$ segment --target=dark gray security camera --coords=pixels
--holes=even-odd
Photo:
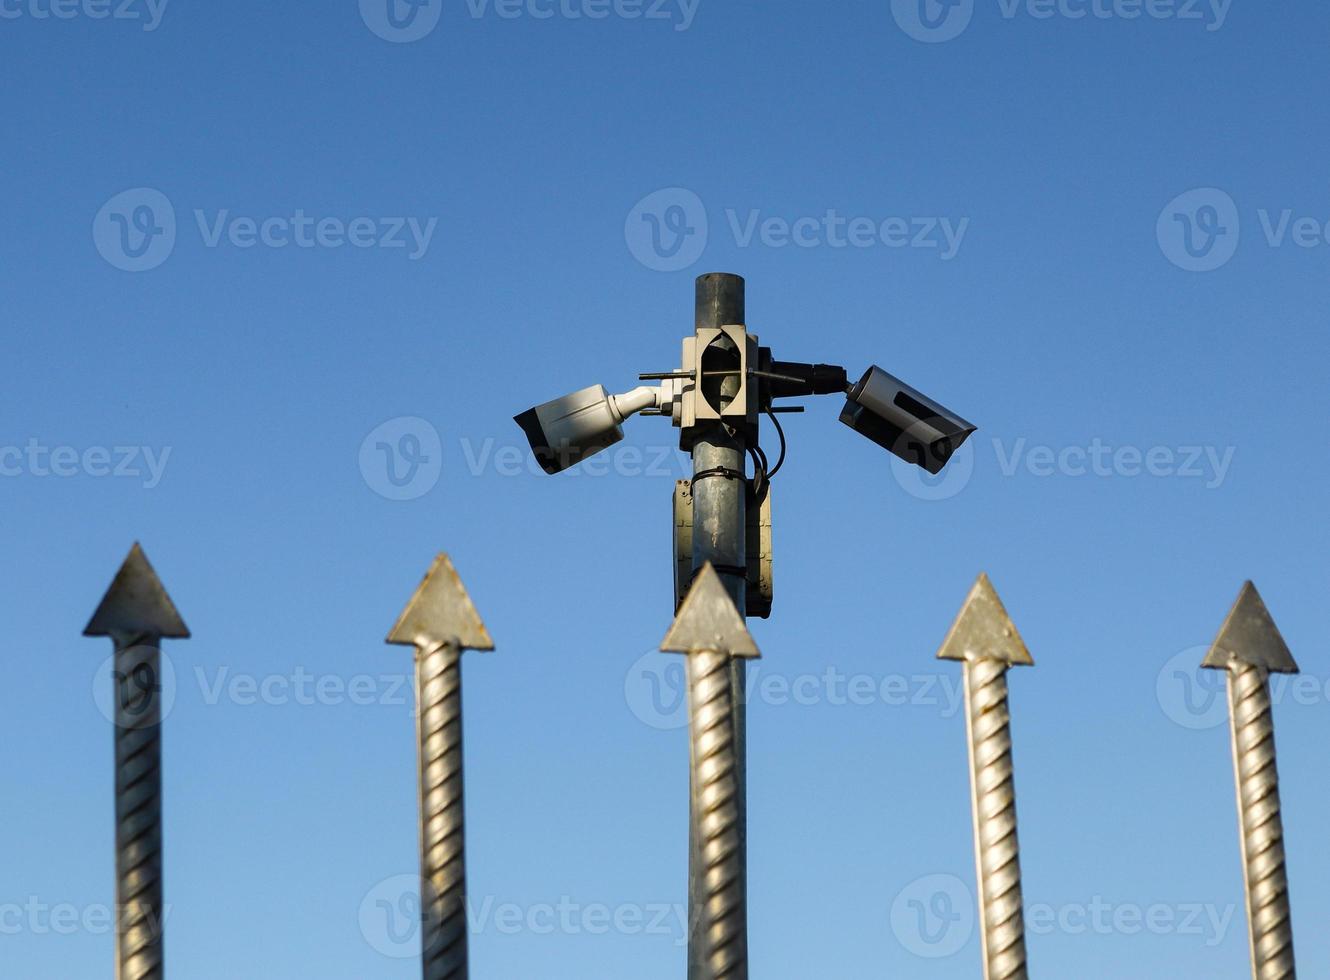
[[[907,462],[917,465],[935,475],[941,471],[954,453],[977,428],[879,367],[872,366],[848,392],[846,405],[839,418],[842,422]]]
[[[527,410],[514,418],[526,435],[536,459],[548,475],[558,473],[624,439],[621,423],[628,417],[640,411],[658,408],[662,390],[657,387],[640,387],[624,394],[610,395],[602,385],[595,385]]]

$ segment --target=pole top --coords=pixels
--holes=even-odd
[[[139,543],[135,542],[85,629],[83,636],[110,636],[114,638],[145,636],[160,638],[189,638],[190,633]]]
[[[758,658],[760,653],[732,598],[721,582],[711,562],[707,562],[702,568],[679,609],[673,624],[661,644],[661,651],[689,654],[707,652],[725,653],[735,657]]]
[[[1237,664],[1259,666],[1275,673],[1298,673],[1299,669],[1287,645],[1253,582],[1247,580],[1202,664],[1205,669],[1228,669]]]
[[[494,644],[447,554],[440,552],[386,639],[387,644],[409,645],[423,648],[448,643],[455,643],[461,649],[489,651],[494,649]]]
[[[986,573],[981,573],[971,590],[958,616],[947,635],[937,655],[938,659],[945,659],[972,662],[983,660],[997,660],[1012,666],[1033,666],[1034,662],[1022,638],[1010,618]]]

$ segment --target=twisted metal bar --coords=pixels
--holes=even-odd
[[[1292,980],[1295,976],[1293,945],[1268,672],[1264,667],[1235,661],[1229,668],[1228,682],[1238,801],[1243,852],[1253,976],[1256,980]]]
[[[971,774],[982,927],[981,936],[986,980],[1027,980],[1027,970],[1021,882],[1006,675],[1010,665],[997,659],[979,659],[965,662],[967,716],[971,753]]]
[[[466,980],[468,973],[465,880],[462,715],[460,664],[461,652],[458,644],[450,642],[417,650],[418,721],[422,868],[423,980]]]
[[[117,925],[117,980],[161,980],[164,976],[163,948],[165,908],[163,900],[162,847],[160,653],[156,637],[140,635],[116,646],[114,665],[115,702]]]
[[[747,920],[740,829],[739,793],[730,665],[731,657],[725,653],[699,652],[688,656],[693,780],[697,792],[693,833],[701,863],[702,893],[695,912],[701,917],[696,929],[704,942],[698,964],[702,980],[747,980]]]

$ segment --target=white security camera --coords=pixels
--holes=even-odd
[[[629,416],[647,409],[660,409],[665,393],[665,387],[642,386],[620,395],[610,395],[602,385],[594,385],[530,409],[514,418],[529,440],[534,456],[548,475],[558,473],[622,440],[623,436],[621,425]]]

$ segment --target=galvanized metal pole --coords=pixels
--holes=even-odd
[[[1270,672],[1297,673],[1299,669],[1253,583],[1247,582],[1202,666],[1227,671],[1227,677],[1252,969],[1254,980],[1291,980],[1296,976],[1269,679]]]
[[[468,966],[465,865],[464,800],[460,650],[456,644],[447,642],[419,648],[416,657],[421,835],[423,977],[427,980],[465,980]]]
[[[699,892],[692,910],[696,935],[694,976],[700,980],[745,980],[748,976],[746,891],[740,844],[740,803],[730,666],[733,659],[760,656],[742,619],[711,564],[705,565],[697,577],[660,649],[688,654],[691,767],[693,785],[696,789],[694,831],[700,866]]]
[[[939,658],[963,661],[982,948],[985,980],[1024,980],[1028,977],[1008,700],[1007,671],[1014,665],[1034,665],[1030,655],[986,575],[980,576],[939,652]]]
[[[415,646],[421,872],[422,972],[424,980],[466,980],[468,973],[468,941],[466,899],[463,746],[461,680],[461,654],[464,649],[493,650],[492,641],[446,554],[439,555],[387,638],[387,643]]]
[[[116,980],[162,980],[164,973],[164,932],[166,913],[163,884],[162,780],[161,761],[162,680],[160,642],[163,637],[187,638],[190,634],[142,550],[136,542],[83,634],[87,636],[110,636],[114,644],[113,679],[114,685],[117,937]]]
[[[746,481],[714,475],[697,479],[698,474],[745,473],[746,449],[742,432],[733,432],[719,422],[698,434],[692,448],[694,480],[692,485],[693,513],[692,561],[695,572],[712,562],[741,617],[746,609]],[[746,802],[746,741],[745,666],[742,658],[731,658],[728,665],[731,726],[734,748],[735,809],[737,886],[746,898],[747,865]],[[689,980],[698,980],[705,976],[701,953],[707,943],[700,911],[707,901],[706,862],[699,846],[699,828],[703,815],[699,809],[700,788],[694,779],[690,792],[689,931]],[[696,281],[695,328],[703,328],[745,323],[745,282],[739,275],[715,273],[701,276]]]
[[[163,940],[165,907],[163,890],[160,662],[159,636],[143,633],[116,641],[115,660],[116,703],[115,708],[115,788],[118,939],[117,944],[117,980],[157,980],[164,976]]]

